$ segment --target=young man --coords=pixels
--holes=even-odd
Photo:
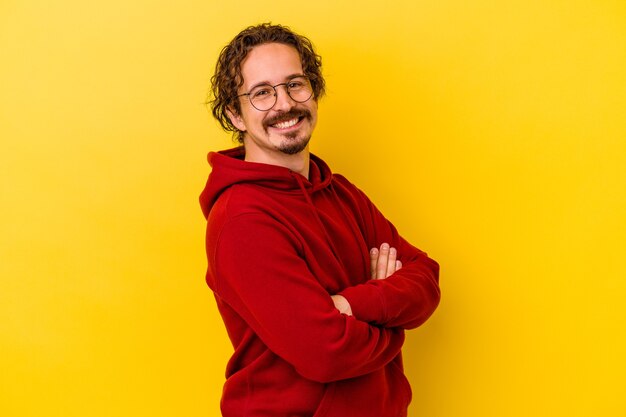
[[[403,371],[401,352],[405,330],[419,326],[432,314],[439,302],[438,264],[404,240],[361,191],[331,170],[321,159],[309,153],[308,144],[316,124],[318,99],[325,93],[320,60],[309,40],[279,25],[263,24],[242,30],[221,52],[212,81],[212,112],[225,129],[233,132],[244,146],[208,155],[212,170],[200,200],[207,222],[206,246],[208,259],[207,284],[212,289],[235,351],[227,367],[221,407],[224,416],[322,416],[405,417],[412,392]]]

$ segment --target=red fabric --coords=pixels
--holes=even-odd
[[[310,180],[283,167],[243,161],[243,150],[238,148],[208,155],[213,168],[200,199],[207,222],[206,246],[208,259],[207,283],[213,291],[235,351],[228,364],[221,406],[223,416],[323,416],[404,417],[411,398],[410,386],[403,373],[400,349],[404,341],[404,330],[418,326],[432,314],[439,302],[438,265],[425,254],[405,241],[362,192],[340,175],[333,174],[323,161],[311,154]],[[396,248],[403,268],[385,280],[370,280],[369,249],[384,242]],[[350,302],[354,316],[339,314],[330,297],[340,293]]]

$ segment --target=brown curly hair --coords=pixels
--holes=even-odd
[[[215,67],[215,72],[211,79],[211,89],[209,96],[213,96],[207,101],[211,106],[213,115],[218,121],[224,130],[233,132],[233,138],[243,143],[243,132],[238,130],[231,122],[226,112],[228,108],[238,115],[241,109],[237,93],[244,81],[241,72],[241,65],[249,52],[256,46],[268,43],[280,43],[293,46],[299,53],[304,74],[309,78],[312,86],[315,100],[321,98],[325,91],[325,83],[322,73],[321,57],[316,53],[310,40],[304,36],[296,34],[286,26],[264,23],[254,26],[250,26],[242,31],[227,45],[222,49]]]

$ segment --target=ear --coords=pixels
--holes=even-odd
[[[246,131],[245,123],[244,122],[240,114],[239,114],[231,108],[229,107],[227,108],[226,109],[226,113],[228,117],[231,122],[238,130],[242,131]]]

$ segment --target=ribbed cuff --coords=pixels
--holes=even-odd
[[[349,303],[354,317],[361,321],[376,324],[384,324],[386,318],[386,314],[384,302],[380,288],[372,282],[364,284],[360,284],[346,289],[339,293],[347,299]]]

